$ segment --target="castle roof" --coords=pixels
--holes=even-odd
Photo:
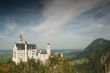
[[[23,43],[16,43],[16,48],[17,46],[18,50],[25,50],[25,44]],[[27,44],[27,50],[32,49],[36,49],[36,45],[34,44]]]
[[[47,52],[44,48],[43,50],[40,49],[37,51],[41,53],[42,54],[47,54]],[[42,51],[41,52],[39,51],[41,50]]]
[[[36,49],[36,45],[34,44],[27,44],[27,49]]]

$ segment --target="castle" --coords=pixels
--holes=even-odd
[[[20,38],[18,42],[14,44],[13,51],[13,56],[12,61],[13,61],[17,64],[21,62],[19,61],[26,62],[27,62],[28,59],[32,59],[32,58],[36,60],[40,60],[42,63],[46,63],[49,58],[49,57],[51,54],[51,49],[50,44],[48,44],[45,51],[42,50],[37,48],[38,47],[34,44],[28,44],[26,41],[25,43],[22,37],[22,35],[20,35]]]

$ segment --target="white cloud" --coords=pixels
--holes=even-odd
[[[48,37],[52,35],[57,34],[57,32],[61,30],[61,29],[64,25],[68,25],[68,21],[69,22],[78,16],[82,13],[89,10],[90,9],[97,3],[96,0],[91,0],[93,1],[89,0],[82,0],[84,1],[80,0],[78,1],[72,0],[52,0],[52,1],[48,3],[45,5],[45,9],[43,11],[43,15],[46,19],[38,25],[33,28],[32,27],[32,31],[39,33],[40,33],[44,34],[41,36],[48,36]]]
[[[31,24],[30,25],[26,25],[23,27],[16,27],[16,24],[11,25],[7,25],[7,27],[6,31],[9,30],[12,32],[13,30],[14,32],[14,39],[16,35],[17,37],[19,34],[19,33],[23,32],[25,38],[32,41],[33,42],[37,43],[39,48],[45,48],[45,45],[50,42],[51,43],[53,44],[53,48],[83,48],[87,46],[93,39],[97,38],[97,36],[92,36],[88,35],[94,32],[91,31],[98,31],[102,29],[105,25],[92,19],[89,20],[90,24],[89,24],[85,22],[85,25],[87,25],[87,27],[81,27],[84,26],[83,24],[80,26],[81,28],[74,29],[74,28],[69,29],[68,26],[71,21],[75,19],[79,16],[84,12],[86,12],[92,8],[96,5],[97,5],[98,1],[101,1],[99,0],[53,0],[51,1],[46,3],[45,8],[42,13],[43,13],[43,15],[41,19],[45,19],[44,20],[37,24],[35,22],[31,22]],[[78,26],[77,24],[73,24],[72,27]],[[69,30],[70,31],[65,30],[64,27]],[[12,40],[13,37],[8,38],[11,39]],[[16,30],[16,31],[14,30],[15,28]],[[6,33],[11,33],[9,32],[8,32]],[[0,35],[2,35],[1,33]],[[7,38],[9,37],[5,37]],[[14,40],[15,42],[15,38]],[[6,44],[8,44],[7,42]],[[37,22],[37,19],[36,20]],[[80,23],[80,20],[79,21]]]
[[[13,45],[16,41],[14,40],[17,40],[15,37],[4,35],[0,33],[0,49],[12,49]]]
[[[12,22],[7,23],[7,25],[5,25],[6,30],[13,31],[16,29],[16,23],[14,21]]]

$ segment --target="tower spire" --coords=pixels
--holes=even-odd
[[[19,43],[23,43],[23,39],[22,34],[20,34],[19,39]]]
[[[20,34],[20,41],[23,41],[22,36],[22,34]]]

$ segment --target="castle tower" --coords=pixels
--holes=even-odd
[[[17,59],[18,57],[16,44],[15,44],[13,48],[13,54],[12,61],[15,61],[16,65],[17,63]]]
[[[49,43],[46,48],[47,50],[47,54],[50,55],[51,53],[51,48]]]
[[[27,62],[27,42],[25,42],[25,62]]]

